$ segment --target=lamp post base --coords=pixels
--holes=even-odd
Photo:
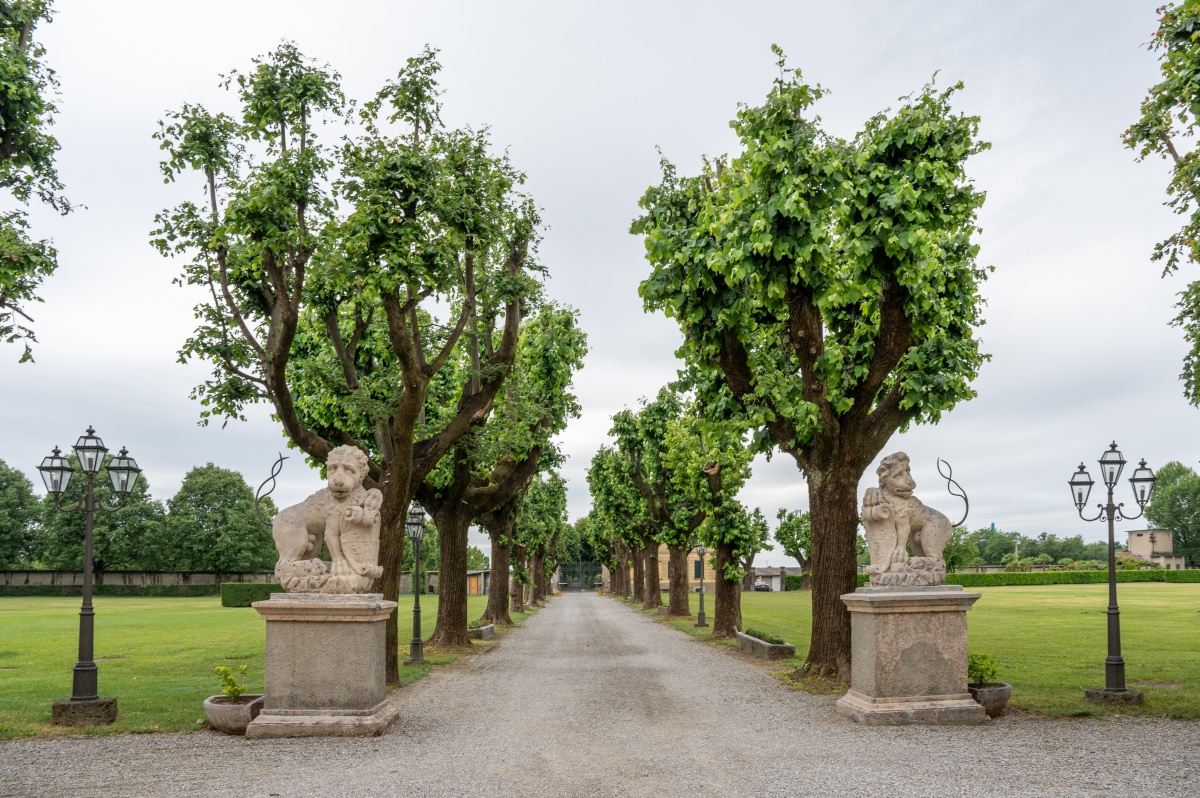
[[[117,699],[113,697],[99,697],[88,700],[62,699],[54,702],[52,710],[52,725],[79,727],[112,725],[117,717]]]
[[[1086,698],[1094,703],[1107,703],[1129,705],[1138,705],[1144,703],[1144,695],[1142,691],[1129,689],[1106,689],[1092,689],[1085,691]]]

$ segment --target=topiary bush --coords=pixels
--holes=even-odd
[[[271,593],[280,593],[285,592],[282,586],[276,583],[255,583],[236,582],[232,583],[222,583],[220,588],[222,606],[229,607],[250,607],[253,602],[269,599]]]

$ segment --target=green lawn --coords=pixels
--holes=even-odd
[[[1001,678],[1014,686],[1009,706],[1049,716],[1082,716],[1115,713],[1200,720],[1200,584],[1128,583],[1119,585],[1118,595],[1127,683],[1145,691],[1146,704],[1139,708],[1104,708],[1086,701],[1083,690],[1105,686],[1107,586],[1102,584],[977,588],[982,597],[967,614],[969,652],[989,654],[1001,664]],[[802,663],[809,644],[811,616],[809,591],[781,593],[743,593],[743,626],[775,634],[798,647],[799,657],[783,664],[792,668]],[[693,621],[677,621],[672,624],[690,634],[706,636],[708,631],[695,629]],[[705,604],[711,620],[713,596],[707,595]],[[1134,682],[1160,683],[1171,686],[1137,686]],[[692,594],[692,612],[698,608],[698,596]]]
[[[50,726],[51,703],[72,694],[72,669],[77,659],[79,598],[0,598],[0,739],[27,735],[88,734],[190,730],[204,726],[203,699],[220,691],[218,680],[211,670],[217,665],[249,665],[249,692],[261,692],[265,624],[253,608],[224,608],[218,597],[180,598],[95,597],[95,655],[99,668],[99,694],[118,698],[118,721],[111,727],[81,730]],[[412,634],[412,597],[401,596],[398,614],[401,659],[406,658]],[[429,654],[430,665],[401,667],[401,683],[415,681],[436,665],[453,661],[458,656]],[[437,596],[421,597],[422,630],[427,637],[436,622]],[[468,597],[468,618],[478,618],[486,604],[486,596]]]

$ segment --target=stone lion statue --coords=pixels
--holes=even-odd
[[[340,446],[331,451],[326,463],[327,485],[302,502],[280,511],[273,520],[272,533],[279,555],[275,570],[276,577],[287,592],[346,593],[365,593],[383,572],[378,563],[382,494],[378,489],[365,489],[362,483],[368,472],[367,455],[353,446]],[[323,545],[328,548],[332,561],[326,562],[317,558]]]
[[[901,451],[884,457],[877,469],[880,487],[866,489],[861,514],[871,561],[867,569],[871,586],[922,586],[945,584],[945,563],[942,554],[953,533],[952,524],[944,514],[922,504],[912,493],[916,486],[911,474],[909,457]]]

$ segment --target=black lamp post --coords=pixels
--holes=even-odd
[[[421,632],[420,595],[424,589],[423,582],[419,587],[421,545],[425,531],[425,512],[421,506],[414,502],[410,507],[406,522],[406,533],[413,546],[414,558],[414,567],[411,581],[414,595],[413,622],[413,637],[410,644],[410,656],[405,665],[423,664],[423,644]]]
[[[1141,691],[1127,689],[1125,683],[1125,664],[1121,654],[1119,611],[1117,602],[1114,524],[1115,520],[1133,520],[1141,516],[1151,496],[1155,480],[1154,474],[1143,458],[1129,481],[1140,509],[1136,516],[1123,511],[1123,504],[1114,504],[1113,492],[1126,462],[1114,441],[1108,451],[1104,452],[1099,461],[1103,480],[1107,488],[1107,504],[1098,504],[1099,514],[1093,518],[1085,518],[1083,513],[1093,482],[1082,463],[1069,481],[1073,499],[1081,518],[1086,521],[1106,520],[1108,525],[1108,538],[1109,602],[1107,614],[1108,655],[1106,659],[1106,685],[1104,689],[1086,690],[1089,700],[1125,703],[1141,703],[1144,697]]]
[[[67,458],[63,457],[58,447],[38,466],[47,490],[58,509],[85,513],[84,566],[83,597],[80,618],[78,660],[73,670],[73,690],[70,702],[55,702],[53,721],[61,725],[104,725],[114,722],[116,715],[115,699],[100,699],[98,693],[97,666],[94,661],[94,611],[92,603],[92,583],[93,517],[97,508],[94,491],[94,479],[104,465],[104,456],[108,450],[90,425],[73,448],[87,483],[82,498],[74,507],[63,508],[59,503],[74,470]],[[119,454],[109,462],[106,469],[113,489],[119,499],[117,507],[111,508],[99,504],[100,510],[113,511],[123,505],[132,489],[141,470],[123,447]],[[90,702],[94,704],[102,701],[106,706],[84,709],[81,705],[71,706],[71,702]]]
[[[692,547],[697,553],[700,575],[699,608],[697,619],[696,627],[707,627],[708,625],[706,621],[704,595],[704,568],[705,558],[707,551],[702,542],[697,540]]]

